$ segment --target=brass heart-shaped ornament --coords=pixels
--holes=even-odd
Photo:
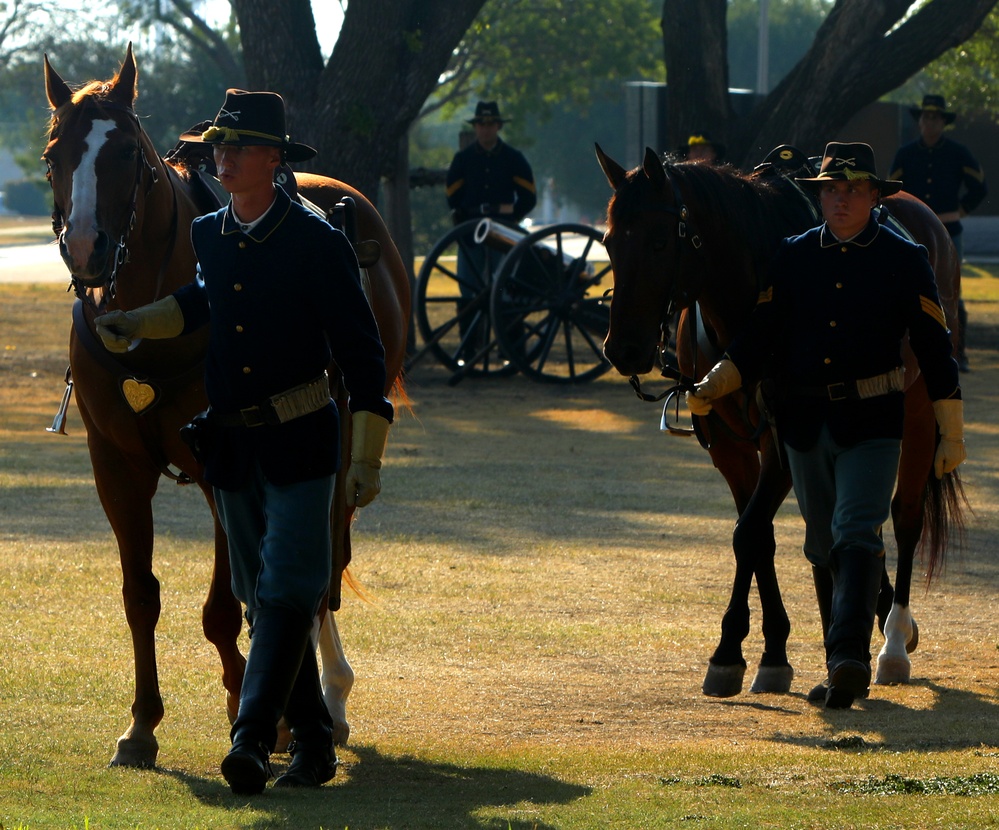
[[[137,414],[142,413],[155,403],[157,394],[155,388],[147,383],[139,381],[133,378],[127,378],[122,381],[121,388],[124,398],[132,410]]]

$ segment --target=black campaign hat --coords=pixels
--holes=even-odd
[[[850,143],[830,142],[826,146],[817,176],[809,178],[794,178],[797,182],[810,186],[816,186],[832,181],[848,181],[869,180],[876,186],[882,196],[889,196],[898,192],[902,186],[902,181],[880,179],[877,175],[873,148],[865,143]]]
[[[481,101],[476,104],[475,114],[472,119],[467,120],[467,123],[472,124],[489,120],[504,123],[508,120],[501,117],[499,108],[497,102],[493,101]]]
[[[946,124],[950,124],[954,122],[957,116],[955,112],[947,111],[944,96],[932,94],[928,94],[923,97],[921,106],[910,108],[910,113],[914,119],[918,120],[921,115],[924,111],[939,113],[943,118]]]
[[[285,131],[285,109],[283,97],[274,92],[250,92],[238,89],[228,89],[224,104],[209,128],[202,132],[188,132],[179,136],[182,141],[213,144],[230,144],[240,146],[273,146],[281,149],[287,161],[294,162],[312,159],[318,151],[308,145],[291,142]]]

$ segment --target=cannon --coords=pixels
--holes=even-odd
[[[611,368],[602,353],[602,342],[609,327],[609,300],[602,285],[612,286],[612,270],[598,230],[587,225],[566,223],[547,226],[531,231],[485,218],[462,222],[442,237],[428,253],[418,274],[414,303],[415,321],[425,345],[410,358],[407,369],[429,353],[452,372],[451,384],[467,377],[502,376],[521,372],[535,380],[559,383],[580,383],[592,380]]]

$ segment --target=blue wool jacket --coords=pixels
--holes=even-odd
[[[795,389],[812,388],[878,376],[902,365],[901,345],[906,331],[932,400],[960,397],[957,362],[952,358],[952,345],[925,248],[912,244],[872,218],[866,228],[849,242],[839,242],[824,225],[783,241],[772,264],[770,288],[763,292],[746,328],[726,350],[744,378],[774,377],[783,393],[778,418],[782,440],[797,451],[812,448],[824,423],[828,424],[832,437],[844,447],[872,438],[902,438],[904,396],[900,391],[862,400],[837,400],[795,393]]]
[[[531,167],[522,153],[499,139],[493,150],[485,150],[477,141],[455,154],[446,176],[446,195],[448,204],[463,220],[483,216],[482,205],[514,204],[513,215],[497,215],[496,218],[517,223],[533,209],[537,200],[535,183]]]
[[[931,148],[919,140],[903,145],[897,152],[892,164],[890,178],[902,181],[904,189],[926,203],[935,213],[940,214],[960,210],[969,214],[981,203],[987,194],[984,170],[964,145],[944,137]],[[960,232],[962,226],[958,223],[949,223],[948,228],[953,235]]]
[[[185,318],[184,334],[210,322],[210,338],[206,363],[206,391],[212,410],[225,415],[266,401],[269,397],[318,377],[334,359],[343,375],[351,411],[368,410],[392,421],[394,407],[385,397],[386,373],[383,349],[372,312],[362,290],[356,258],[346,236],[277,189],[275,202],[260,222],[247,233],[242,232],[229,206],[193,221],[192,238],[199,263],[198,279],[174,293]],[[332,400],[324,409],[276,426],[218,428],[206,466],[206,479],[222,489],[237,489],[246,481],[253,459],[258,460],[267,478],[278,485],[334,474],[339,467],[339,415]]]

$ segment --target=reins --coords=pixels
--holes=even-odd
[[[629,379],[630,385],[641,400],[653,403],[665,400],[659,429],[680,436],[695,436],[703,449],[710,449],[711,441],[702,428],[702,422],[710,420],[718,424],[736,440],[756,442],[768,426],[764,418],[754,428],[748,417],[749,399],[747,394],[743,419],[752,432],[749,436],[739,434],[712,410],[705,416],[691,418],[691,428],[678,427],[669,421],[668,412],[672,405],[676,413],[674,421],[678,420],[680,394],[693,391],[697,380],[698,328],[699,313],[696,313],[696,296],[681,287],[675,280],[664,302],[660,317],[664,341],[668,340],[669,325],[672,318],[680,309],[694,307],[695,313],[688,315],[687,331],[694,376],[684,375],[677,367],[668,366],[664,356],[667,346],[665,342],[661,351],[661,377],[674,382],[657,396],[642,390],[640,378],[634,374]],[[673,264],[675,273],[679,276],[684,247],[682,241],[688,241],[695,252],[702,251],[703,241],[694,227],[690,212],[683,199],[674,177],[667,174],[673,196],[673,202],[652,201],[641,206],[640,210],[665,212],[677,217],[677,239],[681,241],[677,246]],[[664,266],[664,271],[668,278],[669,266]]]

